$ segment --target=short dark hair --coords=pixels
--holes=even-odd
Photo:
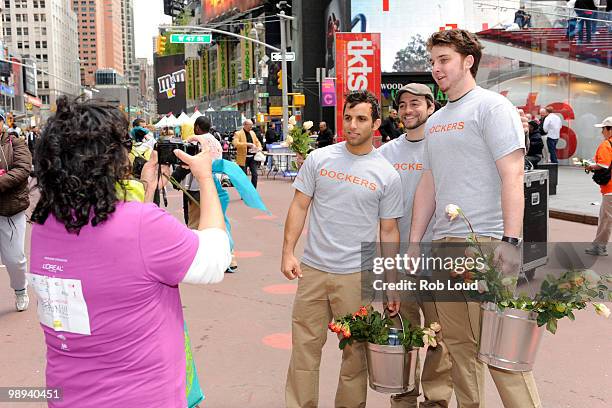
[[[549,113],[553,113],[554,112],[554,108],[552,106],[548,106],[544,109]]]
[[[132,123],[132,127],[137,127],[142,125],[139,124],[143,123],[144,124],[147,122],[144,119],[140,118],[136,118]]]
[[[210,132],[211,126],[212,126],[211,121],[208,117],[204,116],[199,116],[196,120],[194,124],[194,128],[196,126],[202,131],[206,133]]]
[[[447,30],[436,32],[430,36],[427,42],[427,48],[429,52],[435,46],[449,46],[464,57],[472,55],[474,59],[474,63],[470,70],[474,79],[478,71],[480,61],[482,57],[482,53],[483,47],[476,35],[468,31],[460,29],[456,29],[454,30]]]
[[[375,95],[370,92],[366,90],[361,90],[357,91],[353,91],[346,95],[343,111],[344,112],[347,106],[351,108],[361,103],[369,103],[371,106],[371,114],[373,122],[381,117],[381,110],[379,102]]]

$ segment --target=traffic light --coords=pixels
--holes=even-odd
[[[157,52],[159,55],[163,55],[164,54],[166,49],[167,38],[168,37],[161,35],[157,37]]]
[[[282,90],[282,70],[279,70],[277,73],[277,88]]]

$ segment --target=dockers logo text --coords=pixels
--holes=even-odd
[[[422,163],[395,163],[393,165],[396,170],[411,171],[422,171],[423,167]]]
[[[358,185],[363,187],[372,191],[376,191],[377,187],[376,183],[371,182],[365,179],[346,173],[329,170],[323,168],[320,171],[320,176],[340,181],[342,181]]]
[[[443,132],[447,132],[457,130],[463,130],[465,126],[464,122],[462,120],[461,122],[449,123],[445,125],[440,125],[442,124],[432,126],[429,131],[430,134]]]
[[[185,69],[182,69],[173,73],[162,76],[158,78],[158,83],[159,93],[166,93],[168,98],[171,98],[175,96],[175,89],[176,83],[185,82]]]
[[[368,65],[368,59],[364,56],[373,56],[374,54],[373,42],[365,39],[361,40],[349,41],[347,45],[348,50],[347,52],[349,59],[348,61],[347,86],[350,91],[368,89],[368,75],[373,72],[373,68]]]

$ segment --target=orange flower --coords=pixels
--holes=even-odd
[[[471,271],[467,271],[463,274],[464,278],[464,282],[469,283],[475,282],[474,281],[474,273]]]
[[[584,283],[584,278],[580,276],[576,277],[572,280],[572,282],[573,284],[578,287],[583,285]]]

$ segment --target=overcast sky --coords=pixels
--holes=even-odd
[[[163,0],[134,0],[134,22],[136,58],[148,58],[152,63],[153,53],[153,42],[152,38],[158,34],[158,25],[171,23],[171,17],[163,14]]]

